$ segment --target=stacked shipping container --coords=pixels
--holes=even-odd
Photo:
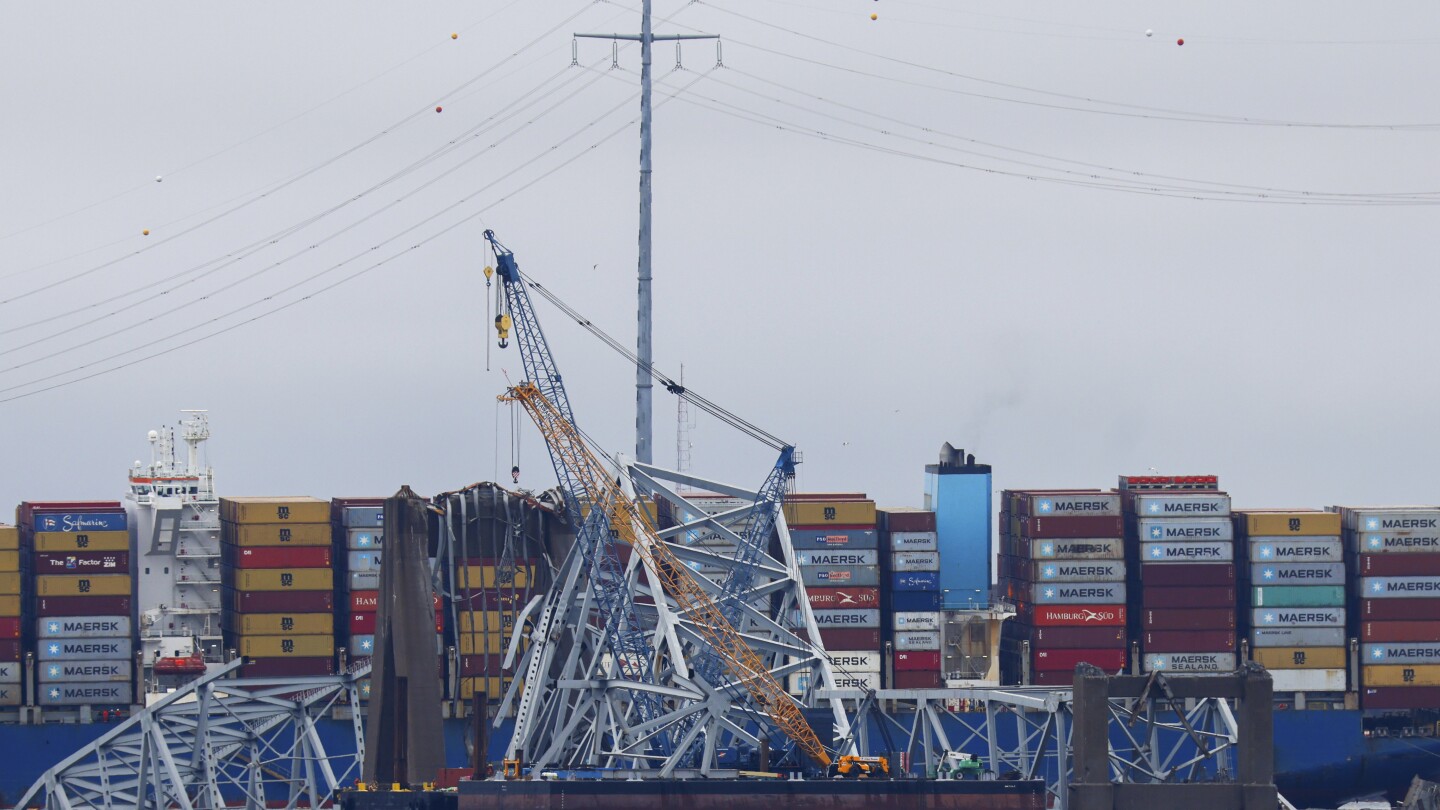
[[[1343,692],[1346,688],[1345,599],[1346,570],[1340,536],[1341,521],[1338,514],[1309,510],[1237,510],[1233,521],[1239,550],[1248,560],[1245,592],[1249,600],[1248,620],[1251,658],[1271,671],[1275,693]]]
[[[1351,625],[1361,641],[1360,698],[1362,709],[1434,708],[1440,705],[1440,507],[1337,507],[1342,523],[1344,544],[1354,563],[1355,581]]]
[[[21,580],[19,558],[19,531],[13,526],[0,524],[0,707],[18,706],[22,702],[21,653]]]
[[[241,673],[254,677],[327,675],[335,672],[335,588],[329,502],[309,497],[253,498],[222,498],[222,581],[224,588],[222,619],[225,647],[248,659]]]
[[[1131,561],[1132,633],[1141,650],[1141,671],[1228,672],[1236,668],[1236,583],[1234,547],[1229,496],[1219,491],[1215,476],[1121,476],[1121,489],[1125,511],[1127,558]]]
[[[883,635],[890,653],[889,688],[928,689],[943,687],[940,641],[942,597],[936,515],[933,511],[896,508],[878,509],[882,570]]]
[[[380,567],[383,551],[383,498],[337,498],[331,500],[330,513],[333,554],[338,575],[335,620],[336,647],[345,649],[350,659],[365,658],[373,654]]]
[[[881,688],[881,614],[879,548],[876,505],[862,494],[795,494],[787,497],[783,508],[801,574],[823,646],[831,656],[838,688]],[[809,686],[806,674],[790,677],[789,691],[800,694]]]
[[[134,607],[134,582],[129,566],[133,551],[125,513],[119,502],[25,503],[17,510],[20,538],[20,574],[13,575],[27,582],[22,622],[27,648],[35,651],[37,663],[35,696],[39,706],[125,707],[135,702],[134,665],[136,642]]]
[[[1124,560],[1119,496],[1097,490],[1005,490],[1002,495],[999,597],[1016,605],[1017,619],[1007,623],[1001,639],[1001,679],[1007,684],[1071,685],[1076,664],[1085,661],[1112,673],[1124,669],[1126,661],[1126,564]]]

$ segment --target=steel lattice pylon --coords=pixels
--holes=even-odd
[[[295,807],[301,802],[316,808],[329,801],[338,788],[358,778],[365,747],[357,681],[369,673],[368,660],[340,676],[235,679],[227,677],[239,669],[239,661],[188,684],[122,722],[42,775],[15,806],[25,808],[42,799],[45,810],[77,810],[81,808],[140,808],[202,810],[241,805],[256,810],[270,806]],[[353,718],[357,753],[332,756],[325,750],[314,721],[341,704],[349,707]]]

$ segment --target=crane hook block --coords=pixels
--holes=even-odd
[[[501,314],[496,316],[495,320],[499,341],[499,346],[504,349],[508,344],[508,340],[509,333],[512,327],[512,320],[509,314]]]
[[[484,275],[487,281],[491,279],[494,273],[493,267],[486,265],[483,270]]]

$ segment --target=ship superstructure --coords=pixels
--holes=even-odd
[[[160,658],[183,658],[199,652],[209,661],[221,661],[221,565],[219,500],[215,490],[212,468],[200,464],[201,446],[211,436],[206,410],[186,410],[178,426],[179,440],[185,443],[184,458],[177,457],[177,428],[168,427],[148,432],[152,455],[148,466],[137,460],[130,471],[126,503],[136,556],[137,604],[144,665],[149,671]]]

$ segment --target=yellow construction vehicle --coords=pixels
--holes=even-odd
[[[843,755],[829,766],[829,776],[833,778],[890,778],[890,772],[887,759],[883,757],[865,757],[853,755]]]

